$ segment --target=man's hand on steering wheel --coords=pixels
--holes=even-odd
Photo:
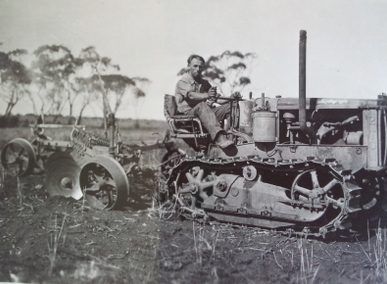
[[[233,93],[230,97],[230,98],[235,99],[242,99],[242,95],[238,92]]]
[[[206,101],[207,104],[211,107],[213,107],[215,102],[217,101],[217,99],[220,95],[221,94],[217,94],[217,87],[215,86],[213,87],[211,87],[208,92],[208,97]]]
[[[209,99],[217,98],[218,94],[217,93],[217,87],[215,86],[213,87],[211,87],[208,92],[208,95]]]

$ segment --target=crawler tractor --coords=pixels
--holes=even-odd
[[[165,95],[165,113],[171,132],[171,137],[183,139],[195,152],[191,157],[171,151],[162,169],[165,182],[161,192],[165,199],[174,199],[184,213],[195,217],[210,218],[220,221],[322,236],[335,232],[349,231],[355,228],[360,220],[375,209],[381,201],[386,173],[387,151],[386,126],[387,97],[383,95],[374,100],[364,99],[342,99],[306,98],[306,31],[300,31],[299,73],[299,98],[265,98],[264,94],[259,98],[239,101],[231,100],[232,109],[228,132],[229,139],[233,139],[235,146],[223,150],[209,141],[208,136],[197,118],[176,114],[176,103],[173,96]]]

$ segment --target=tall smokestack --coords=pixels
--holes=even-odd
[[[309,139],[315,138],[315,134],[312,128],[306,126],[306,120],[306,45],[307,33],[304,29],[300,31],[299,54],[299,119],[300,127],[301,131],[309,137]]]

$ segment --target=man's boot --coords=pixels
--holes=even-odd
[[[215,144],[219,146],[221,148],[226,148],[234,144],[233,141],[228,140],[224,134],[219,134],[215,141]]]

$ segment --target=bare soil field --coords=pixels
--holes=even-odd
[[[33,176],[17,179],[2,174],[0,188],[0,282],[45,283],[387,283],[387,242],[386,216],[382,208],[378,217],[363,224],[365,233],[361,236],[339,236],[329,240],[301,237],[264,229],[211,222],[205,224],[192,220],[182,219],[174,211],[171,203],[161,207],[155,205],[152,198],[154,188],[145,188],[142,196],[143,202],[137,203],[133,202],[119,211],[98,211],[92,208],[82,199],[78,201],[61,197],[49,197],[44,186],[44,176]],[[3,132],[0,148],[11,138],[24,136],[22,131]],[[157,160],[159,154],[154,154],[151,159]],[[129,132],[124,137],[131,137]]]

